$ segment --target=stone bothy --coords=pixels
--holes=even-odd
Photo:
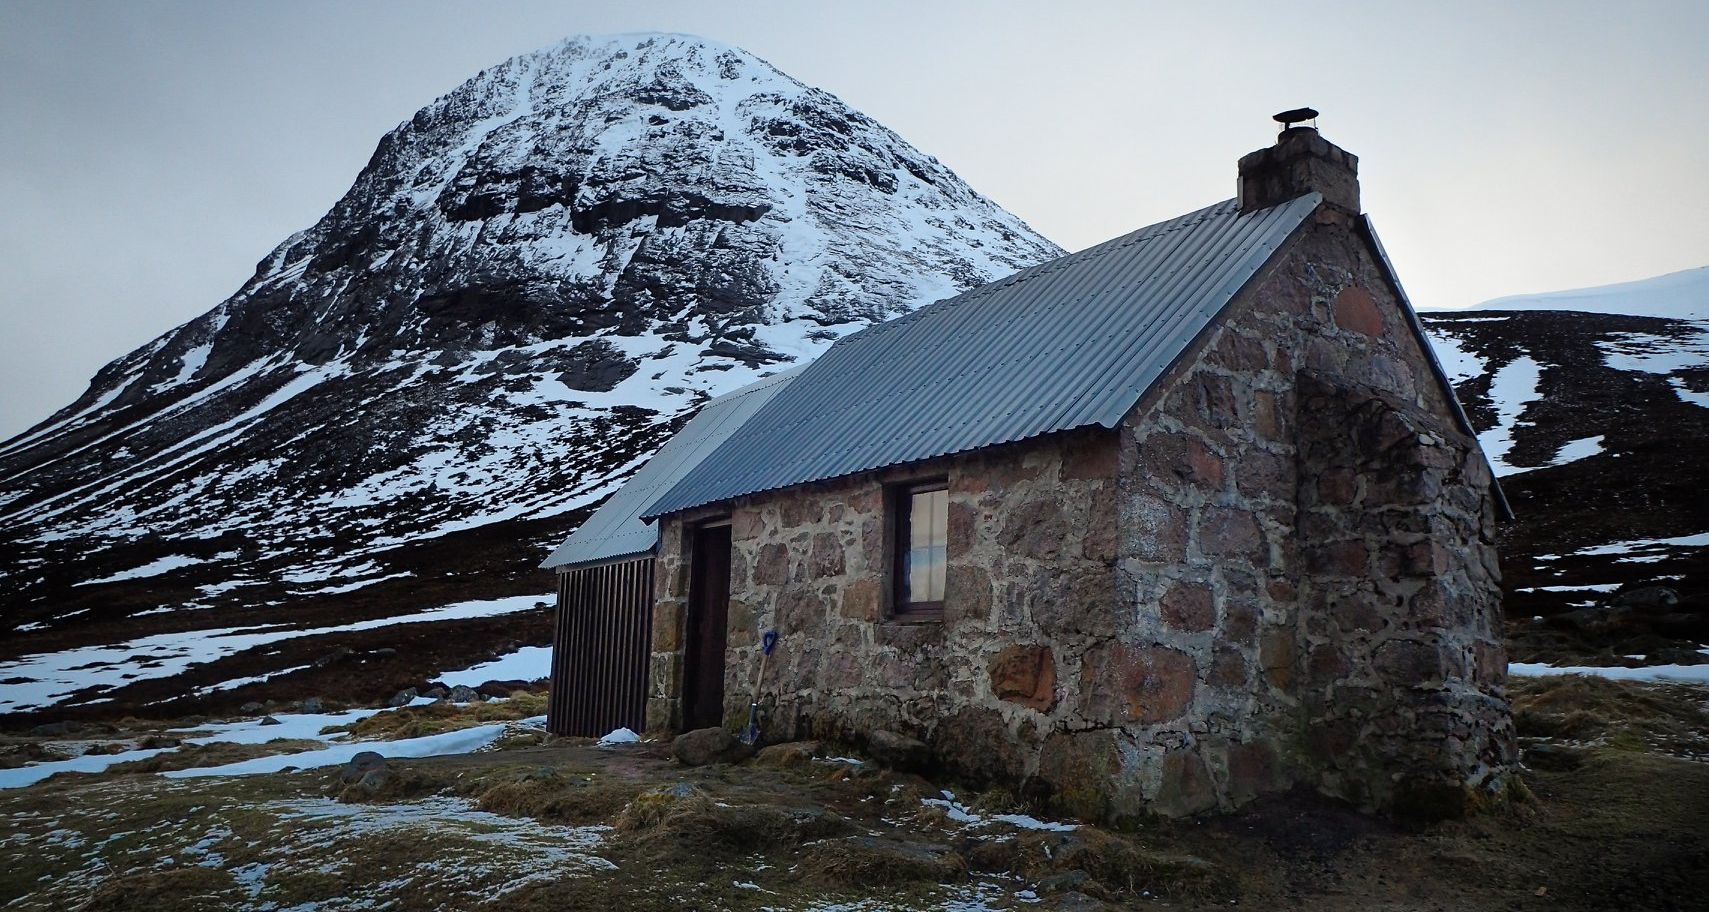
[[[1110,819],[1228,810],[1262,794],[1303,786],[1374,810],[1461,809],[1502,788],[1514,759],[1493,528],[1506,504],[1358,201],[1356,158],[1300,126],[1239,162],[1239,197],[1037,267],[846,338],[785,382],[772,380],[739,423],[721,419],[712,443],[690,423],[698,452],[630,485],[627,521],[649,526],[646,638],[636,709],[653,732],[744,723],[757,692],[765,739],[829,738],[859,743],[882,731],[924,741],[939,765],[966,780],[1004,782],[1067,813]],[[559,641],[564,664],[585,663],[588,646]],[[755,691],[763,632],[779,636]]]

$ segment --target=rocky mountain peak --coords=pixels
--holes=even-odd
[[[462,534],[503,542],[502,577],[522,578],[535,561],[530,549],[561,534],[704,400],[819,352],[839,335],[1058,255],[1062,251],[876,121],[741,50],[681,34],[577,37],[486,69],[387,133],[350,189],[316,225],[283,241],[228,301],[103,368],[80,400],[0,448],[0,573],[21,609],[0,621],[74,624],[125,613],[105,602],[87,616],[66,608],[111,587],[76,585],[116,575],[138,583],[137,609],[192,609],[261,600],[288,607],[321,590],[406,574],[444,576],[401,556],[410,548]],[[137,575],[166,557],[171,570]],[[527,533],[500,531],[526,519]]]

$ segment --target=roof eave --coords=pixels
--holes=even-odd
[[[1516,517],[1492,466],[1478,441],[1478,435],[1463,407],[1451,382],[1436,356],[1422,323],[1410,301],[1368,215],[1361,214],[1358,219],[1359,226],[1376,255],[1380,264],[1395,292],[1402,312],[1411,330],[1424,353],[1432,372],[1445,395],[1458,426],[1469,437],[1490,474],[1492,492],[1499,520],[1512,522]]]
[[[656,556],[657,545],[646,549],[609,556],[603,556],[597,559],[580,561],[571,561],[555,564],[543,562],[539,569],[551,570],[558,573],[562,573],[619,563],[625,563],[644,558]]]

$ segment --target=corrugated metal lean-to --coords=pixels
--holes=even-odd
[[[654,560],[650,557],[570,570],[559,575],[559,594],[552,658],[547,728],[556,735],[598,737],[622,727],[641,732],[645,724],[647,665],[651,652]]]
[[[732,434],[802,370],[793,367],[706,402],[696,415],[541,564],[548,569],[562,569],[651,553],[657,545],[658,530],[639,516],[644,508],[674,484]]]
[[[745,425],[641,513],[649,518],[746,495],[967,451],[1091,425],[1114,426],[1322,202],[1320,194],[1310,193],[1277,206],[1242,214],[1235,199],[1152,226],[940,302],[841,339],[756,412]]]

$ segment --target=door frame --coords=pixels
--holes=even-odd
[[[727,668],[728,607],[730,598],[732,553],[731,522],[728,517],[718,517],[688,527],[689,585],[685,629],[681,724],[684,731],[724,724],[725,675]],[[705,545],[714,539],[721,539],[725,545],[720,553],[708,554]],[[707,587],[716,585],[720,577],[722,581],[722,592],[713,592]]]

